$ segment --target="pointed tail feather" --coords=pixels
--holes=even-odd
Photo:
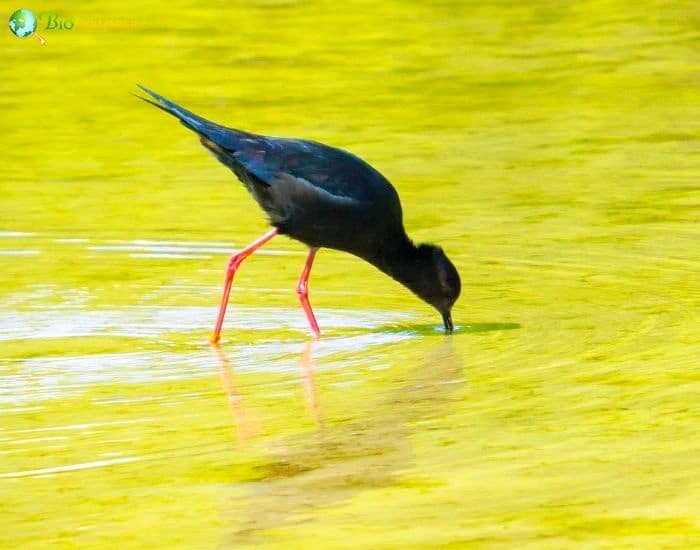
[[[233,150],[237,149],[236,144],[239,138],[253,136],[251,134],[231,128],[227,128],[207,120],[176,104],[153,91],[143,85],[137,84],[137,86],[152,98],[151,99],[134,94],[144,101],[177,118],[185,126],[217,145],[226,149]]]
[[[156,101],[141,97],[145,101],[176,117],[186,126],[198,132],[205,130],[210,127],[216,127],[217,125],[200,117],[158,94],[143,85],[137,84],[139,88],[152,97]]]

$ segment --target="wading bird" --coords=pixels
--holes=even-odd
[[[408,237],[403,226],[401,204],[396,190],[380,173],[367,163],[349,152],[309,140],[268,137],[222,126],[204,119],[168,100],[144,86],[138,86],[153,99],[138,97],[177,118],[186,127],[198,134],[202,145],[237,176],[266,214],[273,229],[229,258],[221,301],[212,341],[218,343],[235,271],[245,259],[278,234],[284,234],[307,245],[310,249],[296,289],[314,337],[320,337],[320,331],[308,299],[308,278],[318,248],[324,247],[348,252],[367,261],[406,287],[441,313],[446,333],[453,332],[452,307],[460,293],[461,284],[458,272],[441,248],[432,244],[415,245]]]

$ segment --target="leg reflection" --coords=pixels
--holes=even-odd
[[[316,342],[315,340],[310,340],[305,343],[300,359],[301,377],[302,386],[304,391],[304,398],[307,410],[316,423],[319,427],[323,427],[323,422],[318,401],[314,380],[313,371],[314,366],[312,357],[313,347]]]
[[[233,372],[230,363],[224,354],[218,343],[212,343],[211,347],[219,365],[221,380],[228,402],[234,422],[237,438],[240,442],[244,442],[250,439],[255,433],[251,428],[247,419],[241,396],[237,392],[233,380]]]
[[[237,392],[233,379],[233,367],[218,343],[212,343],[211,348],[218,364],[223,388],[226,394],[230,410],[234,421],[236,434],[239,441],[244,442],[259,434],[261,430],[257,429],[252,425],[251,420],[243,404],[243,397]],[[318,426],[323,426],[323,421],[320,410],[314,379],[313,371],[314,365],[312,356],[315,340],[311,340],[305,343],[299,360],[300,372],[300,380],[303,390],[305,406],[308,413]]]

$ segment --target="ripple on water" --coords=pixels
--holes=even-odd
[[[35,236],[37,233],[18,231],[0,231],[0,238],[13,238],[26,237]]]
[[[170,307],[156,306],[131,306],[123,308],[91,310],[79,310],[60,307],[48,309],[21,311],[5,311],[0,313],[0,341],[68,337],[103,336],[146,337],[172,332],[193,331],[209,329],[216,314],[216,308],[193,306]],[[227,328],[257,330],[297,330],[305,332],[309,329],[305,318],[295,309],[236,307],[236,315],[231,315],[226,322]],[[359,311],[321,309],[316,312],[327,328],[360,328],[368,330],[409,319],[409,315],[385,311]]]
[[[232,255],[239,247],[230,242],[214,241],[167,240],[134,239],[130,240],[114,239],[93,239],[70,236],[50,239],[55,244],[81,246],[84,252],[120,254],[126,255],[132,258],[185,260],[192,259],[210,259],[214,255]],[[256,250],[255,254],[273,256],[288,255],[297,256],[306,254],[303,250],[287,250],[272,248]],[[4,249],[0,248],[0,256],[33,256],[41,254],[41,250],[20,248]],[[33,238],[42,236],[37,233],[17,231],[0,231],[0,238],[14,239],[21,238]]]
[[[29,358],[17,362],[12,374],[0,375],[0,404],[24,404],[55,398],[81,395],[88,392],[91,386],[99,384],[121,383],[125,384],[171,381],[210,376],[220,368],[220,361],[207,349],[188,352],[169,352],[153,351]],[[232,347],[226,350],[226,359],[235,365],[237,372],[289,373],[298,371],[299,342],[268,342],[266,343]],[[320,343],[314,354],[318,357],[325,357],[351,350],[371,348],[412,338],[408,333],[384,333],[359,335],[346,338],[330,338]],[[356,361],[354,355],[325,362],[318,370],[343,368],[355,365]]]
[[[128,241],[122,240],[115,240],[105,241],[105,244],[91,244],[86,247],[88,251],[104,253],[124,253],[134,258],[171,259],[208,259],[215,255],[231,255],[237,248],[232,243],[211,241],[166,241],[137,239]],[[264,255],[302,255],[304,251],[273,249],[275,248],[265,248],[256,251],[255,254]]]
[[[41,253],[39,250],[31,249],[0,249],[0,256],[35,256]]]
[[[167,381],[209,376],[220,367],[219,360],[206,346],[188,352],[150,351],[28,358],[14,362],[12,372],[0,376],[0,403],[25,404],[51,398],[79,395],[88,392],[90,387],[97,384]],[[39,339],[65,337],[108,336],[151,337],[168,332],[208,329],[216,309],[205,307],[128,307],[92,311],[67,308],[7,312],[0,315],[0,340]],[[256,343],[227,347],[226,355],[238,371],[291,372],[298,369],[299,340],[271,340],[267,337]],[[317,344],[316,355],[320,357],[338,354],[334,361],[327,363],[328,368],[341,368],[356,364],[355,354],[344,353],[405,340],[416,335],[408,331],[377,331],[334,338],[329,336]],[[249,309],[237,308],[237,315],[226,322],[229,329],[275,330],[292,328],[307,332],[306,319],[294,319],[298,312],[294,310],[281,314],[279,309]],[[405,320],[407,316],[388,312],[363,312],[320,310],[319,314],[328,328],[360,328],[368,330]]]

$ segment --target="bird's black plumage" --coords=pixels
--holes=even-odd
[[[268,137],[222,126],[202,118],[144,87],[139,87],[154,99],[141,98],[177,118],[187,127],[199,134],[202,144],[208,149],[241,180],[267,215],[271,224],[279,231],[314,248],[325,247],[349,252],[368,261],[403,284],[442,313],[446,328],[451,330],[450,310],[460,291],[459,274],[440,247],[432,245],[415,246],[407,236],[403,224],[401,206],[397,192],[387,179],[365,161],[346,151],[309,140]]]

